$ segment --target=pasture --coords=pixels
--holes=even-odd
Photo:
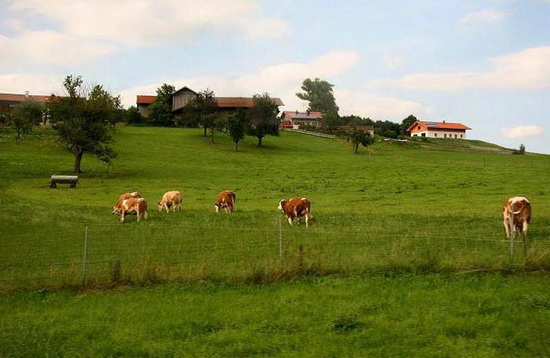
[[[477,141],[443,141],[399,143],[378,143],[353,155],[350,143],[284,132],[278,137],[267,137],[263,148],[256,148],[254,139],[248,138],[236,153],[227,137],[218,134],[213,144],[197,130],[187,129],[122,127],[117,129],[115,149],[119,155],[110,169],[91,156],[84,156],[82,174],[76,190],[64,185],[50,190],[48,179],[53,174],[68,174],[74,157],[55,144],[55,132],[41,129],[17,144],[3,131],[0,139],[0,186],[3,206],[0,215],[1,289],[77,286],[98,287],[115,284],[203,280],[241,282],[263,282],[305,274],[322,274],[390,270],[425,272],[523,269],[546,270],[550,265],[550,156],[532,154],[521,156],[503,154],[501,148]],[[504,199],[517,195],[527,196],[533,204],[533,220],[529,236],[530,245],[527,260],[523,260],[519,244],[512,259],[502,224],[500,205]],[[149,219],[138,224],[132,216],[122,225],[110,212],[120,193],[139,190],[149,203]],[[295,196],[310,198],[315,222],[307,229],[302,225],[290,227],[277,209],[278,200]],[[156,204],[166,190],[180,190],[183,194],[183,207],[180,213],[158,213]],[[215,213],[214,204],[218,192],[224,189],[235,190],[237,197],[235,214]]]
[[[479,141],[379,143],[354,155],[349,143],[288,133],[264,140],[265,148],[257,148],[249,137],[237,154],[228,139],[220,135],[212,145],[198,130],[124,127],[117,129],[115,148],[120,155],[110,169],[86,155],[78,188],[48,188],[51,174],[69,174],[73,157],[56,145],[53,131],[39,130],[16,145],[7,131],[0,131],[0,292],[0,355],[5,356],[367,356],[456,357],[548,356],[550,304],[547,272],[550,266],[549,155],[511,156],[499,148]],[[514,194],[528,197],[534,206],[527,259],[523,259],[519,244],[512,258],[502,225],[501,202]],[[138,223],[130,216],[123,225],[110,212],[120,193],[139,189],[149,203],[149,219]],[[316,220],[307,230],[303,225],[290,227],[276,208],[280,198],[309,197]],[[183,192],[182,212],[158,213],[156,203],[167,189]],[[214,213],[216,194],[222,189],[233,189],[238,197],[234,214]]]

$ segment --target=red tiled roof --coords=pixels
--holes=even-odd
[[[22,94],[0,93],[0,101],[19,103],[24,101],[27,100],[32,100],[41,103],[45,103],[51,95],[34,95],[28,94],[30,95]]]
[[[408,130],[409,131],[413,130],[415,126],[419,125],[424,128],[431,130],[471,130],[471,128],[467,126],[460,123],[451,123],[443,121],[442,122],[424,121],[417,121],[409,127]]]
[[[136,103],[139,104],[152,104],[155,100],[157,97],[158,96],[146,95],[137,95],[137,98]]]
[[[322,112],[314,111],[298,112],[300,111],[284,111],[282,115],[282,118],[287,119],[303,119],[316,120],[321,119],[323,115]]]
[[[253,106],[253,98],[249,97],[213,97],[216,101],[219,108],[231,108],[236,107],[245,108],[249,108]],[[157,96],[143,95],[138,95],[136,103],[139,104],[149,104],[153,103]],[[277,106],[284,106],[283,102],[278,98],[271,98]]]
[[[219,108],[237,107],[248,108],[253,107],[253,98],[249,97],[215,97],[215,99]],[[278,98],[272,98],[273,102],[278,106],[284,106],[283,102]]]

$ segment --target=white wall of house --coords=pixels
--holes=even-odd
[[[412,132],[411,136],[424,136],[430,138],[440,138],[465,139],[466,137],[466,133],[464,132],[439,131],[431,131],[427,130],[429,131],[425,131],[413,133]]]

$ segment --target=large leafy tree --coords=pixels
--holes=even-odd
[[[325,114],[339,111],[339,108],[336,104],[333,92],[334,85],[326,81],[316,78],[312,80],[308,78],[303,81],[301,88],[303,92],[296,93],[297,97],[301,99],[309,102],[308,109],[310,111],[319,111]]]
[[[214,115],[217,105],[214,92],[208,89],[198,92],[197,96],[186,105],[186,111],[190,115],[195,118],[196,122],[203,128],[203,135],[207,137],[207,132],[209,128],[215,131],[219,117]]]
[[[23,134],[27,134],[31,132],[33,127],[39,124],[43,116],[44,110],[43,105],[35,101],[31,100],[27,100],[19,104],[14,107],[11,113],[11,123],[16,133],[16,142],[20,140]]]
[[[148,118],[151,124],[155,126],[173,126],[174,124],[170,100],[171,96],[175,91],[175,87],[171,85],[165,83],[157,89],[156,92],[157,96],[154,102],[149,106],[148,111]]]
[[[264,93],[262,94],[255,94],[253,97],[253,106],[249,109],[247,114],[249,123],[248,132],[249,135],[257,137],[258,141],[257,147],[261,147],[263,138],[268,135],[273,136],[279,136],[279,121],[277,117],[278,111],[279,113],[278,107],[270,97],[268,93]]]
[[[81,76],[67,76],[63,83],[68,96],[58,97],[52,96],[48,104],[48,113],[59,135],[59,142],[74,155],[75,160],[73,169],[73,173],[81,173],[81,162],[85,152],[94,154],[102,161],[109,164],[116,154],[110,146],[113,141],[110,119],[119,111],[119,102],[101,86],[97,85],[92,88],[88,95],[83,91],[83,82]]]

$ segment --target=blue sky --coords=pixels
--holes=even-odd
[[[167,0],[104,0],[0,0],[0,92],[45,94],[62,93],[61,82],[67,74],[80,74],[87,83],[102,84],[114,94],[120,94],[126,106],[134,104],[136,94],[155,94],[155,89],[163,83],[189,87],[198,91],[210,88],[218,96],[249,96],[266,91],[273,97],[280,97],[286,105],[283,110],[303,110],[308,105],[294,96],[304,79],[318,77],[332,83],[341,115],[354,114],[375,119],[399,122],[411,113],[423,120],[460,122],[472,127],[467,136],[515,148],[523,143],[530,152],[550,153],[550,0],[343,1]]]

